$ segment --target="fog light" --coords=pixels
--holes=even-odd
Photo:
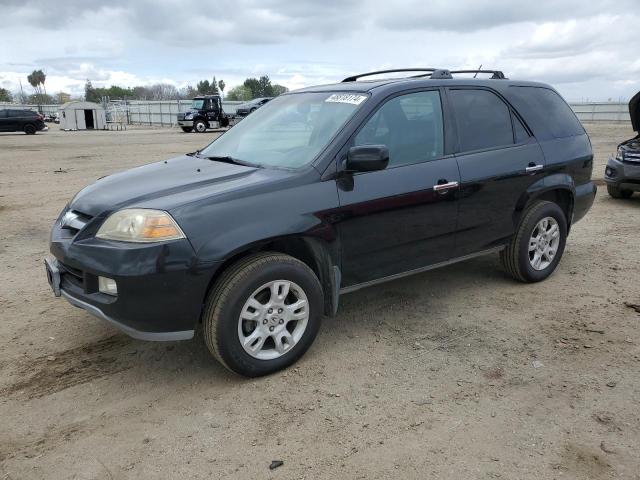
[[[110,278],[99,276],[98,281],[99,292],[113,296],[117,296],[117,285],[115,280]]]
[[[614,177],[616,174],[616,170],[610,167],[606,167],[605,171],[605,175],[609,177]]]

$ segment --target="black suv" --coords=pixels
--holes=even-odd
[[[191,107],[188,111],[177,114],[177,123],[184,132],[189,132],[194,131],[198,133],[205,133],[207,129],[225,127],[229,126],[229,119],[223,110],[221,99],[220,95],[207,95],[193,98]]]
[[[605,171],[605,180],[608,192],[613,198],[630,198],[634,192],[640,192],[640,134],[632,138],[623,142],[618,146],[616,156],[609,159]],[[632,127],[635,132],[640,133],[640,91],[629,101],[629,109]]]
[[[24,132],[27,134],[33,134],[46,128],[42,115],[34,111],[22,109],[4,109],[0,111],[0,132],[14,132],[19,131]]]
[[[597,189],[591,181],[593,155],[589,138],[573,112],[556,91],[545,84],[507,80],[500,72],[491,71],[492,79],[460,79],[458,72],[436,69],[416,69],[413,77],[358,82],[363,75],[346,78],[342,83],[308,88],[279,96],[197,152],[105,177],[79,192],[63,210],[52,228],[50,250],[54,257],[46,259],[47,274],[55,294],[113,324],[133,337],[150,340],[189,340],[201,323],[205,343],[216,358],[231,370],[250,377],[270,373],[293,363],[314,341],[323,314],[336,314],[340,294],[497,251],[508,274],[521,282],[537,282],[551,275],[561,258],[569,230],[591,207]]]

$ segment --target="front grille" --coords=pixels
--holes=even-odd
[[[640,153],[632,152],[625,152],[623,156],[623,160],[629,162],[636,163],[640,163]]]
[[[62,217],[60,221],[60,228],[63,230],[67,230],[70,234],[74,236],[81,230],[82,230],[91,219],[92,217],[77,211],[69,210]]]

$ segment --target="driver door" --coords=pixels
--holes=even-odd
[[[460,178],[455,158],[444,155],[444,124],[439,90],[428,90],[396,96],[387,101],[368,119],[352,141],[352,145],[386,145],[390,151],[389,164],[385,170],[353,174],[352,181],[338,180],[337,185],[343,219],[338,225],[342,249],[342,287],[348,287],[422,268],[450,259],[453,254],[458,210],[457,191]]]

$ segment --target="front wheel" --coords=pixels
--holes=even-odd
[[[202,120],[198,120],[194,125],[195,131],[198,133],[205,133],[207,128],[207,124]]]
[[[278,253],[258,253],[241,260],[224,272],[208,296],[203,317],[203,332],[206,345],[210,351],[225,367],[241,375],[252,377],[266,375],[287,367],[299,359],[311,345],[319,329],[323,306],[322,288],[314,272],[304,263],[290,256]]]
[[[36,128],[34,125],[28,124],[24,127],[24,129],[25,133],[28,135],[34,135],[36,132]]]
[[[626,199],[630,198],[633,194],[633,191],[631,190],[622,189],[616,186],[611,185],[607,185],[607,190],[609,194],[612,198],[621,199]]]
[[[191,127],[181,127],[182,131],[186,133],[188,133],[192,132],[193,128]]]
[[[526,282],[537,282],[545,279],[553,273],[561,258],[565,247],[567,232],[567,222],[564,212],[557,204],[547,201],[539,201],[530,206],[524,213],[517,231],[509,244],[500,254],[501,263],[508,274],[519,281]]]

